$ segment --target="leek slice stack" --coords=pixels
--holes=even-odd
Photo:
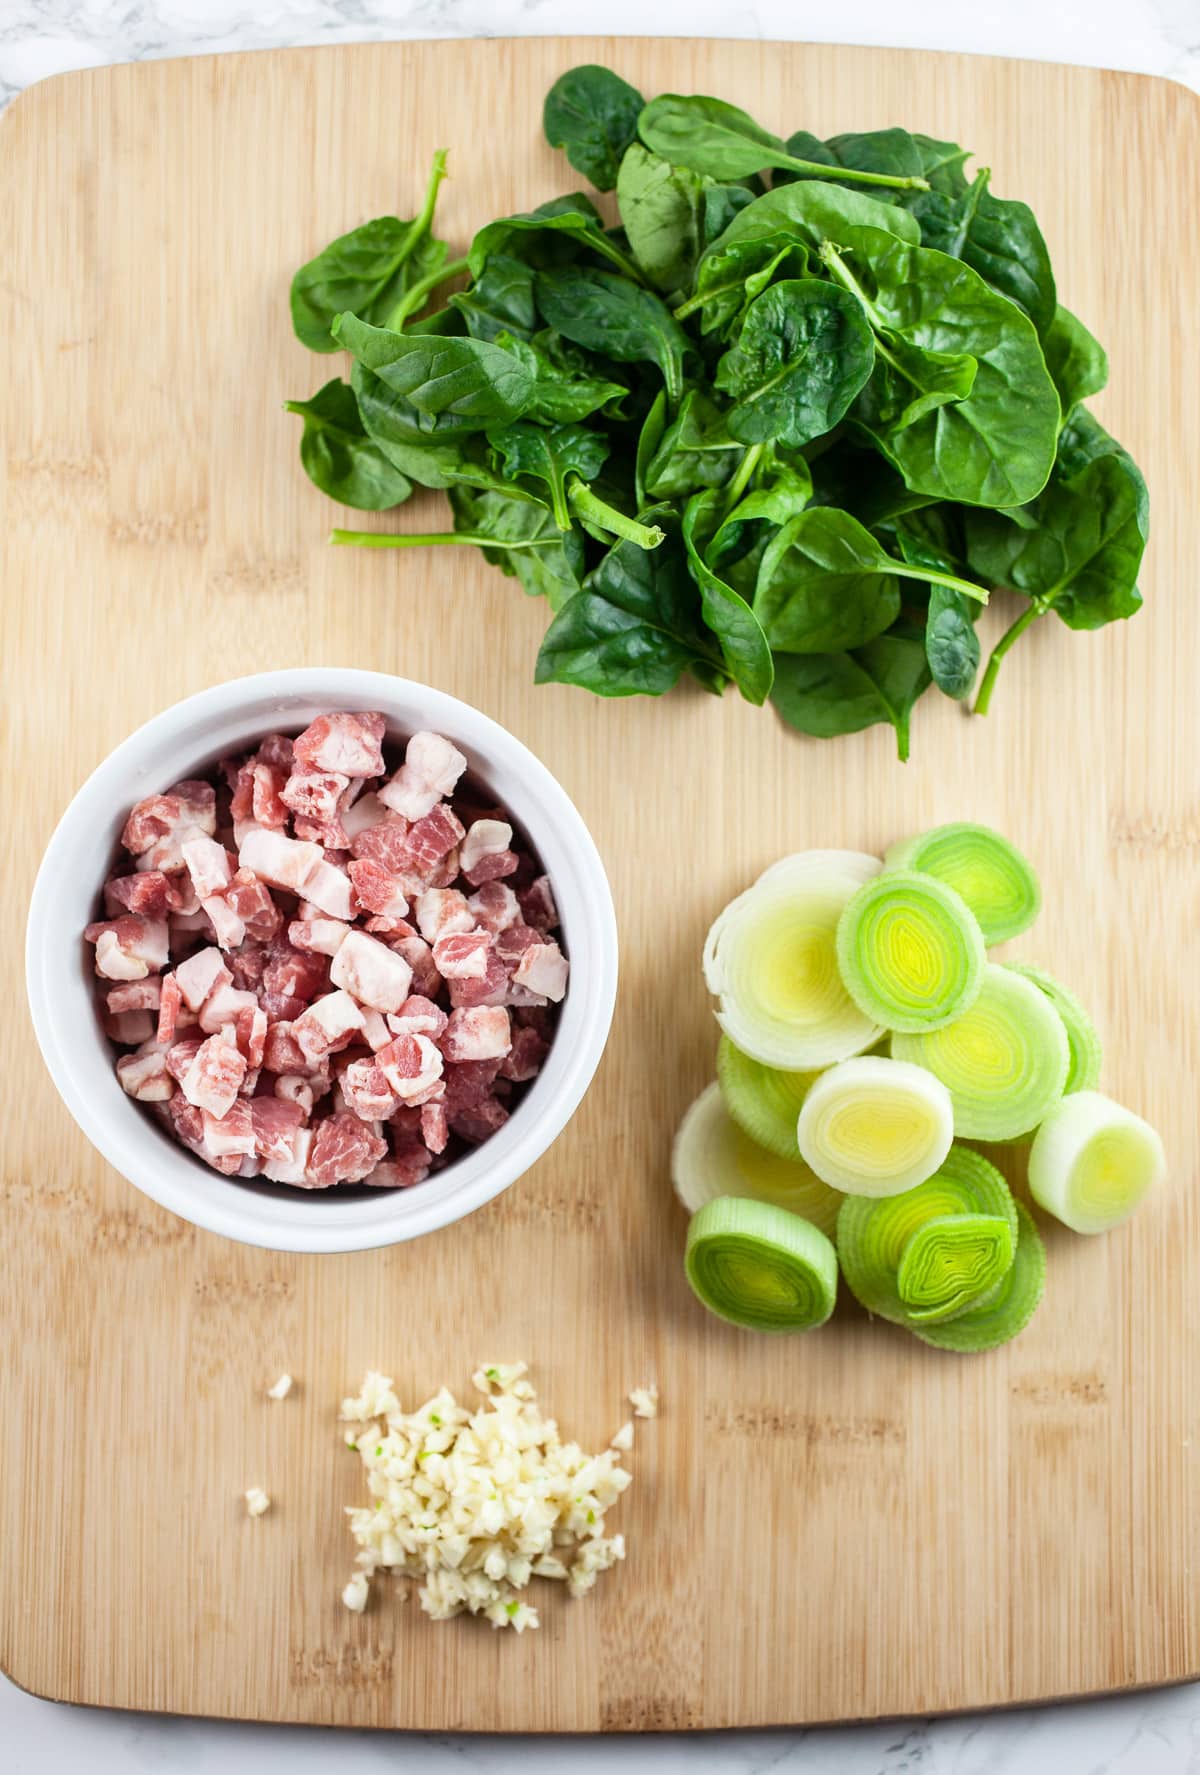
[[[862,1013],[890,1030],[916,1033],[936,1029],[967,1012],[979,993],[986,957],[982,931],[965,902],[952,888],[916,871],[892,870],[868,882],[850,899],[837,928],[837,960],[846,989]]]
[[[851,896],[882,867],[878,858],[845,851],[814,851],[783,859],[722,911],[707,934],[703,961],[706,983],[719,1002],[718,1023],[741,1052],[776,1069],[805,1070],[823,1067],[862,1052],[880,1038],[883,1027],[855,1005],[839,976],[836,947],[837,925]]]
[[[1031,1215],[1022,1202],[1016,1202],[1018,1232],[1014,1259],[1008,1273],[994,1290],[979,1303],[953,1319],[940,1323],[911,1324],[910,1329],[924,1342],[939,1348],[966,1354],[982,1352],[1011,1341],[1028,1325],[1044,1294],[1046,1263],[1045,1248]]]
[[[929,1322],[929,1307],[939,1305],[946,1314],[965,1311],[993,1288],[1004,1272],[1002,1261],[1006,1250],[1010,1264],[1019,1242],[1016,1204],[1000,1172],[980,1155],[955,1143],[934,1177],[902,1194],[877,1201],[851,1195],[841,1204],[836,1231],[838,1253],[846,1283],[867,1312],[912,1329]],[[899,1283],[903,1267],[908,1292],[920,1295],[915,1301],[905,1298]],[[923,1277],[937,1274],[937,1290],[927,1288]],[[981,1252],[987,1246],[997,1255],[981,1262]],[[957,1221],[963,1222],[960,1248]]]
[[[1091,1234],[1104,1232],[1126,1220],[1151,1188],[1162,1180],[1166,1167],[1162,1139],[1148,1123],[1099,1092],[1085,1089],[1065,1098],[1040,1126],[1029,1155],[1029,1188],[1036,1203],[1076,1232]]]
[[[893,1059],[867,1056],[845,1061],[822,1074],[807,1094],[798,1119],[797,1136],[801,1156],[821,1180],[835,1189],[867,1197],[893,1196],[909,1190],[932,1175],[945,1160],[955,1133],[950,1093],[928,1070]]]
[[[1036,966],[1008,961],[1004,966],[1032,982],[1049,1000],[1061,1018],[1067,1035],[1069,1054],[1068,1074],[1064,1088],[1064,1095],[1086,1090],[1094,1090],[1099,1084],[1102,1061],[1102,1050],[1099,1036],[1088,1014],[1075,996],[1051,975]]]
[[[962,822],[944,825],[892,846],[885,855],[885,869],[903,868],[927,874],[953,889],[973,912],[989,948],[1022,933],[1034,923],[1042,904],[1039,881],[1027,859],[1007,840],[987,826]]]
[[[960,1136],[991,1141],[1014,1140],[1033,1131],[1063,1094],[1070,1062],[1068,1039],[1063,1023],[1049,998],[1030,981],[1002,966],[988,963],[979,995],[971,1009],[948,1025],[923,1035],[896,1033],[891,1040],[892,1056],[927,1068],[946,1085],[952,1100],[955,1133]]]
[[[702,1092],[683,1117],[673,1144],[671,1171],[675,1194],[692,1215],[718,1197],[748,1198],[766,1202],[804,1217],[829,1236],[833,1233],[842,1196],[822,1182],[798,1156],[790,1160],[758,1144],[729,1116],[720,1087],[715,1083]]]
[[[790,1071],[771,1068],[743,1053],[723,1034],[717,1051],[717,1079],[729,1115],[755,1142],[784,1158],[796,1160],[800,1158],[796,1135],[797,1119],[804,1100],[819,1074],[813,1071]]]
[[[728,1322],[749,1329],[778,1333],[799,1332],[815,1328],[829,1319],[836,1301],[838,1269],[836,1252],[830,1240],[811,1223],[776,1206],[756,1201],[724,1197],[712,1200],[693,1217],[689,1226],[685,1259],[686,1276],[695,1294],[710,1311]]]

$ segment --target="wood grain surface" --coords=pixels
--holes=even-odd
[[[924,1713],[1180,1679],[1200,1669],[1197,1587],[1200,1271],[1196,1199],[1200,809],[1196,738],[1200,451],[1196,100],[1178,86],[1138,77],[958,56],[742,43],[525,40],[271,52],[76,73],[33,88],[3,121],[0,178],[6,247],[1,289],[5,972],[19,995],[22,912],[42,844],[83,775],[138,722],[198,688],[247,671],[318,661],[397,671],[476,702],[542,755],[576,798],[608,862],[622,926],[623,978],[612,1042],[592,1093],[535,1171],[468,1223],[392,1251],[307,1259],[241,1248],[171,1218],[103,1165],[60,1105],[19,1007],[4,1020],[0,1665],[43,1696],[124,1707],[356,1725],[565,1730],[706,1727]],[[1144,614],[1092,637],[1045,622],[1010,657],[986,722],[932,698],[919,709],[907,768],[884,729],[828,744],[801,740],[732,696],[610,702],[531,680],[545,612],[469,551],[390,557],[326,547],[333,509],[303,478],[284,397],[307,395],[336,369],[293,341],[285,303],[291,270],[331,236],[378,212],[414,213],[434,147],[452,151],[438,227],[458,247],[484,219],[543,200],[578,181],[540,137],[541,97],[560,69],[589,58],[611,63],[645,90],[717,91],[785,133],[907,124],[975,147],[1001,193],[1030,199],[1050,240],[1064,298],[1109,345],[1113,383],[1097,409],[1145,466],[1155,505]],[[1106,1033],[1106,1086],[1163,1128],[1173,1179],[1127,1230],[1093,1241],[1048,1226],[1050,1286],[1034,1326],[1013,1346],[976,1359],[937,1353],[843,1306],[829,1329],[799,1342],[746,1337],[703,1315],[685,1288],[666,1158],[678,1114],[710,1075],[716,1039],[697,965],[704,928],[721,904],[778,854],[811,845],[877,849],[926,823],[962,817],[995,822],[1037,860],[1047,909],[1020,951],[1073,983]],[[464,1390],[478,1358],[530,1359],[546,1405],[580,1439],[608,1438],[630,1385],[658,1380],[664,1415],[638,1432],[634,1486],[619,1509],[630,1559],[584,1603],[551,1597],[542,1631],[519,1640],[470,1621],[437,1626],[389,1592],[361,1619],[339,1603],[352,1553],[341,1510],[361,1489],[333,1422],[339,1398],[372,1365],[392,1373],[408,1402],[445,1382]],[[271,1514],[249,1522],[240,1495],[252,1483],[273,1494]],[[299,1384],[282,1406],[262,1394],[284,1367]],[[426,529],[441,503],[433,496],[399,522]]]

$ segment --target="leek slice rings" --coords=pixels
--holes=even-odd
[[[837,959],[845,989],[863,1014],[892,1031],[917,1033],[942,1027],[967,1011],[979,993],[986,957],[983,936],[973,915],[958,893],[931,877],[911,870],[891,870],[866,883],[849,902],[837,929]]]
[[[822,1182],[798,1156],[792,1161],[760,1146],[730,1117],[718,1085],[712,1084],[690,1105],[679,1126],[672,1151],[671,1174],[676,1195],[689,1213],[695,1213],[717,1197],[741,1197],[764,1201],[805,1218],[831,1237],[835,1227],[842,1196]]]
[[[1065,1097],[1040,1126],[1029,1153],[1028,1172],[1031,1195],[1040,1206],[1076,1232],[1092,1234],[1106,1231],[1128,1218],[1151,1188],[1161,1181],[1167,1169],[1162,1139],[1148,1123],[1101,1093],[1087,1089]]]
[[[902,868],[929,874],[957,892],[977,919],[988,947],[1020,934],[1033,924],[1041,908],[1041,890],[1036,874],[1023,854],[999,833],[984,825],[961,822],[943,825],[891,847],[885,857],[885,869]]]
[[[693,1217],[689,1226],[684,1269],[693,1291],[709,1310],[729,1323],[762,1332],[790,1333],[813,1329],[829,1319],[836,1301],[838,1269],[836,1252],[830,1240],[811,1223],[776,1206],[756,1201],[724,1197],[712,1200]]]
[[[845,1061],[822,1074],[807,1094],[798,1119],[797,1136],[800,1154],[820,1179],[837,1190],[865,1196],[893,1196],[913,1188],[938,1170],[950,1149],[954,1131],[950,1093],[928,1070],[893,1059],[866,1056]]]

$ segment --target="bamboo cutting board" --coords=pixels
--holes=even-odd
[[[425,679],[480,705],[543,755],[577,800],[609,864],[623,935],[623,982],[609,1054],[575,1122],[533,1173],[466,1223],[409,1246],[345,1257],[272,1256],[197,1231],[146,1201],[101,1162],[60,1106],[16,1003],[5,1020],[0,1511],[0,1665],[39,1695],[125,1707],[364,1726],[613,1731],[829,1720],[974,1707],[1179,1679],[1200,1670],[1200,1615],[1193,1566],[1200,1512],[1200,1234],[1196,1206],[1200,814],[1193,685],[1200,652],[1197,242],[1200,146],[1195,100],[1180,87],[1132,76],[963,57],[742,43],[528,40],[276,52],[75,73],[27,93],[3,123],[3,460],[5,971],[16,1000],[22,916],[37,859],[61,808],[89,769],[138,722],[228,675],[303,663],[353,664]],[[975,146],[1001,192],[1030,199],[1050,241],[1064,296],[1109,345],[1113,375],[1099,413],[1144,465],[1156,506],[1143,615],[1091,638],[1043,623],[1007,661],[990,718],[922,704],[907,768],[882,729],[834,743],[805,742],[731,696],[607,703],[530,676],[545,613],[469,551],[389,558],[325,547],[332,510],[300,473],[297,424],[279,409],[332,374],[291,339],[285,296],[292,269],[333,235],[383,210],[412,214],[435,146],[452,150],[438,227],[458,247],[484,218],[530,206],[577,181],[540,138],[541,97],[559,70],[594,58],[647,90],[716,91],[787,133],[905,124]],[[949,817],[995,822],[1037,860],[1047,909],[1021,950],[1076,985],[1107,1036],[1106,1085],[1163,1128],[1173,1180],[1125,1231],[1089,1242],[1049,1227],[1050,1285],[1038,1319],[1015,1345],[978,1359],[936,1353],[847,1309],[819,1337],[777,1341],[738,1334],[701,1313],[681,1276],[682,1222],[665,1180],[672,1127],[711,1071],[715,1036],[697,966],[703,931],[719,906],[778,854],[811,845],[870,848]],[[360,1619],[339,1603],[352,1554],[341,1511],[361,1490],[333,1423],[338,1401],[370,1365],[391,1373],[408,1403],[445,1382],[464,1390],[477,1360],[520,1356],[568,1433],[604,1445],[631,1386],[656,1378],[664,1414],[638,1431],[634,1486],[619,1509],[630,1559],[582,1604],[551,1597],[541,1631],[518,1640],[469,1621],[437,1626],[387,1593]],[[276,1500],[269,1516],[249,1522],[240,1495],[258,1483]],[[286,1367],[299,1387],[283,1406],[262,1391]],[[436,500],[400,521],[429,528]]]

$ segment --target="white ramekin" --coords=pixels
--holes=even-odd
[[[611,893],[599,854],[574,803],[544,765],[516,738],[475,708],[431,687],[382,674],[341,668],[304,668],[246,677],[202,691],[148,721],[105,759],[76,793],[51,838],[32,892],[27,929],[27,989],[37,1039],[59,1093],[82,1130],[117,1171],[155,1201],[201,1227],[250,1244],[295,1252],[334,1252],[386,1246],[444,1227],[481,1206],[518,1179],[549,1147],[581,1101],[599,1063],[609,1031],[617,982],[617,932]],[[467,754],[469,766],[529,837],[553,885],[571,965],[570,983],[547,1062],[506,1125],[487,1142],[412,1189],[347,1196],[336,1190],[304,1192],[268,1183],[225,1178],[174,1142],[153,1115],[123,1092],[114,1073],[116,1056],[99,1023],[91,961],[81,931],[93,917],[127,811],[137,799],[186,779],[271,730],[300,731],[316,714],[335,709],[380,710],[398,739],[423,728],[445,734]]]

